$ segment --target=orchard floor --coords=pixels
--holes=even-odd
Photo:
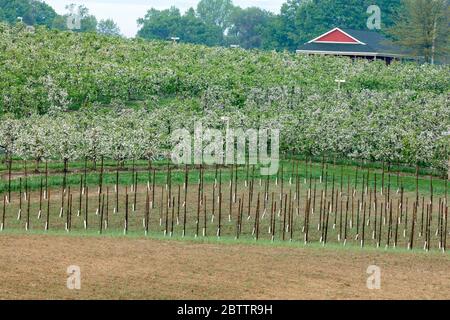
[[[0,236],[0,299],[450,299],[450,255],[437,252],[424,253],[389,250],[362,250],[358,248],[312,248],[260,245],[205,243],[185,241],[116,237],[5,234]],[[69,264],[81,267],[81,290],[69,290],[66,285],[67,275],[66,271]],[[366,284],[368,265],[378,265],[381,269],[381,290],[368,290]]]

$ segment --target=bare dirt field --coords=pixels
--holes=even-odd
[[[263,245],[223,244],[208,244],[189,242],[125,238],[30,235],[1,235],[0,240],[0,299],[450,299],[450,258],[448,254],[434,253],[418,253],[349,249],[272,247]],[[81,267],[81,290],[69,290],[66,286],[67,275],[66,271],[69,264]],[[381,269],[381,290],[368,290],[366,284],[368,265],[378,265]]]

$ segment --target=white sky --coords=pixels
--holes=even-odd
[[[95,15],[98,20],[110,18],[114,20],[120,27],[122,34],[128,37],[134,37],[138,29],[136,20],[145,16],[146,12],[152,7],[159,10],[168,8],[174,6],[178,8],[183,12],[192,7],[196,8],[198,0],[120,0],[43,0],[50,5],[60,14],[66,13],[65,6],[72,3],[78,4],[82,4],[88,8],[91,14]],[[234,5],[244,8],[254,6],[274,12],[278,13],[282,4],[287,0],[233,0]]]

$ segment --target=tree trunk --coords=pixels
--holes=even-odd
[[[35,172],[38,173],[39,171],[39,169],[40,159],[36,159],[35,162]]]
[[[63,190],[65,190],[66,189],[67,181],[68,162],[68,159],[64,159],[64,165],[63,174],[64,172],[63,181]]]
[[[450,158],[448,161],[448,180],[450,180]]]

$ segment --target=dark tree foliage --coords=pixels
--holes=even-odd
[[[348,28],[362,30],[367,29],[366,23],[368,18],[367,9],[370,5],[378,5],[381,10],[382,31],[386,28],[392,26],[394,13],[400,7],[400,0],[289,0],[282,6],[279,18],[282,38],[279,39],[279,46],[288,48],[294,50],[298,46],[311,39],[335,27]]]
[[[427,60],[434,61],[434,56],[443,60],[448,53],[447,41],[441,41],[446,37],[445,18],[434,19],[445,22],[437,24],[438,28],[432,24],[420,23],[420,16],[432,16],[426,9],[431,1],[422,0],[286,0],[277,14],[256,7],[242,8],[234,5],[232,0],[200,0],[196,8],[183,13],[176,7],[164,10],[151,9],[138,21],[140,28],[137,34],[138,38],[168,40],[172,37],[178,37],[181,42],[199,44],[210,46],[223,46],[238,45],[245,49],[284,50],[294,51],[302,44],[335,27],[366,30],[369,14],[367,10],[370,5],[378,5],[381,10],[381,32],[401,44],[416,48],[422,56],[433,57]],[[67,22],[69,14],[59,15],[50,6],[39,0],[0,0],[0,20],[13,24],[17,22],[19,16],[26,25],[41,25],[60,30],[67,30]],[[90,14],[87,7],[70,5],[68,11],[78,10],[82,17],[80,30],[73,30],[79,32],[97,32],[109,34],[119,34],[118,29],[113,21],[103,21],[99,26],[95,16]],[[436,40],[431,41],[427,40],[425,44],[416,45],[418,29],[436,31],[424,38]],[[447,0],[434,0],[438,2],[449,4]],[[425,9],[417,9],[422,1]],[[415,21],[411,16],[417,12]],[[421,51],[419,47],[427,47]],[[433,33],[440,34],[434,37]]]
[[[232,26],[229,31],[227,39],[229,43],[235,43],[244,48],[253,48],[270,49],[273,44],[271,40],[272,38],[272,33],[274,26],[275,15],[272,13],[256,7],[252,7],[246,9],[236,8],[232,16]]]
[[[137,20],[141,27],[138,33],[138,36],[146,39],[158,39],[167,40],[173,37],[178,37],[184,42],[203,44],[212,46],[217,45],[221,45],[223,42],[223,34],[221,28],[216,25],[206,23],[196,16],[195,12],[192,8],[183,15],[182,16],[178,8],[172,7],[170,9],[162,10],[150,9],[144,18]]]
[[[5,21],[9,23],[13,23],[17,22],[19,17],[23,18],[23,22],[29,25],[45,25],[48,27],[52,27],[53,21],[57,16],[57,14],[53,8],[45,3],[40,1],[34,0],[0,0],[0,20]]]
[[[202,0],[199,4],[196,13],[192,8],[183,16],[176,7],[160,11],[152,8],[143,19],[140,19],[141,29],[138,34],[141,37],[151,39],[166,39],[172,35],[180,37],[183,42],[199,43],[209,45],[224,44],[228,45],[233,44],[246,48],[273,49],[282,50],[286,49],[294,50],[300,45],[334,27],[350,28],[362,30],[367,29],[367,20],[369,16],[366,9],[371,5],[378,5],[381,10],[382,28],[381,32],[393,25],[394,14],[400,6],[401,0],[288,0],[283,5],[279,14],[275,14],[259,8],[253,7],[243,9],[226,0]],[[219,35],[219,31],[224,32]]]
[[[450,38],[449,32],[450,8],[448,0],[436,0],[432,1],[426,0],[403,0],[402,10],[399,10],[397,19],[393,27],[388,31],[395,43],[406,51],[414,54],[422,58],[425,62],[434,63],[437,61],[445,63],[448,59]]]

